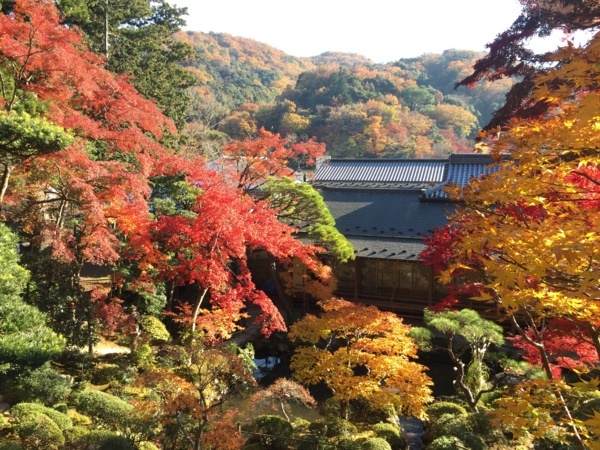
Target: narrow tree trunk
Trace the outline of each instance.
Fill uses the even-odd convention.
[[[4,169],[2,174],[2,178],[0,190],[0,207],[3,203],[3,200],[8,187],[9,179],[12,171],[14,167],[7,164],[4,164]]]
[[[197,325],[196,323],[199,313],[202,304],[205,297],[208,292],[208,288],[205,288],[201,293],[199,296],[197,301],[193,312],[192,323],[192,332],[195,333]]]
[[[281,410],[285,417],[288,422],[291,422],[290,418],[286,412],[285,407],[283,402],[280,402]]]
[[[105,43],[105,54],[106,60],[108,63],[109,57],[109,0],[105,0],[105,37],[104,35],[105,40],[104,45]]]

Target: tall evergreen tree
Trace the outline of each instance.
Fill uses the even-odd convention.
[[[191,100],[184,91],[195,84],[195,78],[179,64],[193,55],[194,51],[189,45],[175,40],[171,37],[185,25],[186,8],[179,8],[171,5],[164,0],[59,0],[58,4],[65,17],[66,22],[78,26],[85,34],[90,49],[106,57],[108,69],[113,72],[130,75],[132,83],[144,96],[155,100],[163,113],[175,121],[176,125],[181,129],[185,121],[185,113]]]

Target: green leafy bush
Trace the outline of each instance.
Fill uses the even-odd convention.
[[[135,450],[135,446],[126,438],[113,432],[104,430],[93,430],[86,435],[80,438],[76,443],[77,446],[81,448],[93,448],[96,450]]]
[[[81,426],[86,427],[91,425],[92,423],[92,419],[87,416],[80,413],[73,409],[70,409],[67,413],[67,415],[71,420],[74,426]]]
[[[453,433],[448,433],[446,423],[453,420],[456,418],[464,417],[465,421],[463,425],[463,431],[468,431],[466,423],[466,416],[455,416],[452,414],[447,413],[441,415],[434,420],[427,423],[426,429],[422,439],[426,442],[431,442],[436,439],[442,436],[446,435],[450,435]],[[455,419],[454,428],[459,426]]]
[[[142,441],[137,445],[138,450],[159,450],[157,446],[150,442],[146,441]]]
[[[19,368],[28,367],[38,367],[59,355],[65,348],[65,339],[46,326],[47,318],[39,309],[26,303],[21,299],[20,295],[29,279],[29,272],[19,265],[19,256],[16,250],[17,244],[17,238],[4,224],[0,223],[0,296],[1,300],[0,305],[0,361]]]
[[[458,438],[454,436],[442,436],[437,438],[426,447],[426,450],[455,450],[465,448],[469,448]]]
[[[84,437],[90,433],[90,431],[88,428],[81,426],[75,426],[72,428],[64,431],[63,434],[65,438],[68,443],[75,443],[80,441]]]
[[[336,449],[339,450],[361,450],[362,448],[361,444],[357,441],[353,439],[349,438],[342,438],[337,442]]]
[[[59,428],[62,431],[73,427],[73,424],[71,420],[67,415],[48,407],[35,403],[20,403],[13,406],[10,410],[10,415],[19,420],[25,416],[32,415],[41,414],[46,416],[54,422]]]
[[[327,429],[326,432],[326,436],[330,438],[333,437],[349,436],[357,433],[357,429],[356,426],[347,420],[338,418],[329,418],[326,422]]]
[[[153,351],[150,345],[144,344],[139,346],[136,350],[131,353],[131,359],[133,363],[139,368],[143,370],[148,370],[155,366],[156,362]]]
[[[392,450],[391,446],[385,439],[377,437],[372,438],[367,438],[361,441],[361,450]]]
[[[426,412],[430,422],[434,421],[442,415],[447,414],[465,416],[468,414],[465,408],[460,405],[454,403],[448,402],[438,402],[434,403],[427,407]]]
[[[482,438],[473,432],[473,425],[476,421],[474,420],[471,422],[468,415],[454,415],[450,413],[446,413],[437,418],[435,422],[431,423],[424,437],[424,441],[436,441],[442,437],[455,437],[460,439],[466,446],[469,450],[482,450],[488,447]],[[477,423],[478,426],[484,426],[484,423]]]
[[[22,447],[27,450],[35,450],[42,449],[51,450],[60,448],[65,442],[65,438],[60,428],[54,421],[44,414],[32,412],[20,415],[16,418],[14,428],[21,441]]]
[[[101,391],[89,390],[82,392],[76,396],[75,401],[77,409],[97,422],[119,429],[126,423],[128,414],[132,411],[133,406],[115,396]]]
[[[471,432],[464,432],[463,434],[457,435],[452,436],[458,437],[462,440],[467,448],[471,450],[486,450],[488,447],[481,437]]]
[[[144,315],[140,323],[141,329],[149,336],[151,341],[162,342],[168,342],[171,340],[171,336],[167,329],[162,321],[156,317],[149,315]]]
[[[288,438],[292,437],[293,433],[293,427],[289,422],[280,416],[272,415],[259,415],[252,423],[252,431],[272,436],[260,437],[261,444],[271,448],[285,448],[288,443]]]
[[[298,434],[304,434],[309,432],[310,421],[300,418],[296,418],[292,423],[293,428],[295,433]]]
[[[408,441],[400,427],[394,425],[389,423],[381,423],[379,424],[375,424],[372,429],[377,437],[385,439],[389,443],[393,450],[403,450],[408,449]]]
[[[24,390],[28,392],[31,400],[38,400],[47,405],[56,403],[64,400],[71,391],[71,386],[70,382],[53,369],[48,362],[40,367],[29,372],[19,377],[19,383]]]

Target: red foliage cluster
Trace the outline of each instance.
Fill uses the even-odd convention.
[[[547,326],[542,337],[543,346],[551,361],[550,365],[554,377],[560,377],[563,369],[572,369],[586,365],[592,367],[600,361],[598,354],[589,334],[585,329],[585,325],[565,319],[554,319]],[[523,358],[534,365],[541,365],[541,358],[539,349],[529,343],[520,335],[509,339],[515,347],[524,351]],[[534,341],[538,341],[535,330],[531,328],[526,330],[526,335]]]
[[[154,103],[142,97],[127,80],[106,70],[103,60],[86,49],[79,31],[62,25],[53,1],[15,0],[11,14],[0,14],[0,62],[3,90],[0,94],[0,107],[8,112],[37,101],[48,120],[67,129],[76,136],[75,143],[65,150],[51,154],[35,156],[21,163],[15,172],[2,213],[4,220],[18,224],[40,248],[50,246],[57,259],[80,264],[114,265],[121,261],[136,264],[135,279],[119,279],[119,285],[151,290],[155,281],[168,281],[177,286],[196,285],[208,291],[212,307],[218,314],[201,316],[199,320],[208,328],[211,321],[220,322],[213,331],[231,330],[231,324],[249,302],[261,307],[260,319],[265,335],[286,327],[271,300],[253,286],[247,263],[248,250],[265,249],[281,262],[297,258],[309,266],[315,265],[317,248],[302,245],[293,235],[294,229],[277,221],[276,211],[248,196],[246,191],[272,176],[290,175],[288,163],[295,160],[309,165],[324,152],[323,146],[312,141],[296,144],[262,130],[258,139],[229,144],[222,150],[227,160],[235,165],[212,171],[201,158],[185,158],[160,143],[165,132],[176,133],[173,123],[161,113]],[[199,188],[195,203],[187,215],[152,215],[149,207],[153,177],[181,177],[190,185]],[[97,301],[97,311],[105,317],[121,317],[120,304],[107,298]],[[239,187],[229,181],[236,176]]]

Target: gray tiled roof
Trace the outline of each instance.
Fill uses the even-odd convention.
[[[450,184],[465,186],[472,177],[478,177],[497,170],[489,165],[494,163],[489,155],[471,154],[455,154],[446,159],[424,160],[389,160],[363,159],[353,160],[331,159],[320,165],[315,174],[313,185],[320,189],[324,199],[336,221],[336,227],[354,245],[355,253],[358,257],[410,260],[418,260],[421,252],[425,249],[424,238],[436,228],[446,224],[448,215],[454,211],[454,206],[447,202],[444,186]],[[436,202],[423,200],[441,200]]]
[[[377,258],[408,259],[416,260],[424,247],[423,238],[435,228],[444,225],[447,220],[447,214],[453,212],[453,205],[447,203],[421,202],[417,194],[410,191],[353,190],[323,189],[321,193],[336,222],[336,227],[353,244],[358,256]],[[369,245],[363,242],[369,240]]]
[[[432,159],[428,160],[410,159],[399,160],[395,159],[330,159],[324,161],[315,172],[315,182],[368,182],[391,183],[439,183],[443,181],[445,169],[448,163],[447,159]]]
[[[450,161],[444,183],[438,185],[427,189],[424,196],[429,199],[446,199],[447,196],[443,188],[446,184],[456,185],[462,187],[466,186],[472,178],[478,178],[498,170],[498,167],[493,165],[493,161],[489,155],[451,155]],[[463,158],[452,158],[456,156],[463,156]]]

